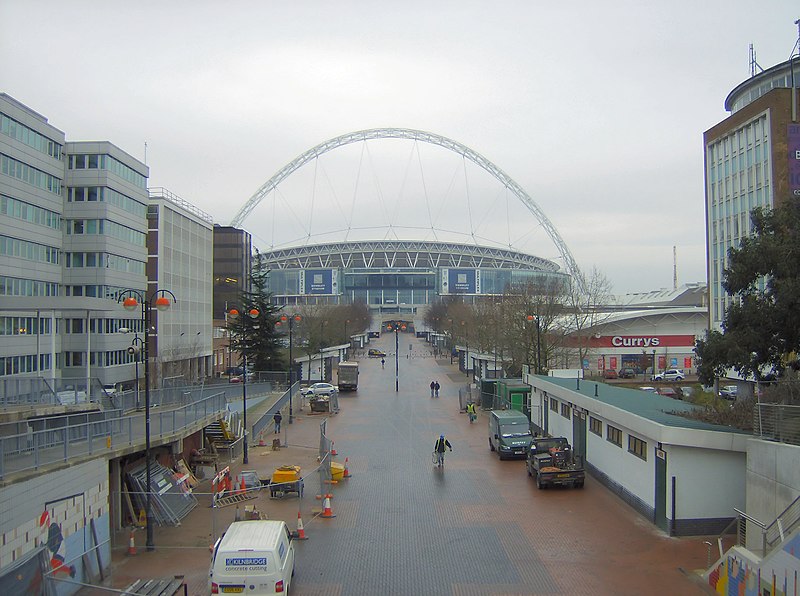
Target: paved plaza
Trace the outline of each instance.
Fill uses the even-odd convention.
[[[435,359],[422,340],[400,334],[399,391],[395,392],[395,338],[388,334],[370,345],[389,352],[383,370],[379,359],[362,358],[359,391],[340,395],[340,413],[327,419],[327,433],[353,477],[332,487],[334,519],[320,518],[319,483],[314,474],[322,415],[302,410],[281,440],[289,445],[278,451],[260,447],[251,448],[249,467],[266,476],[283,463],[297,463],[310,475],[303,500],[292,496],[272,500],[266,492],[250,502],[273,519],[285,519],[294,530],[300,511],[309,540],[297,543],[297,571],[291,592],[303,596],[354,594],[373,595],[408,594],[447,595],[632,594],[706,594],[695,572],[706,565],[708,551],[703,538],[670,538],[589,476],[583,490],[563,489],[538,490],[526,474],[524,461],[500,461],[489,451],[486,414],[482,411],[472,426],[458,407],[458,391],[468,380],[448,359]],[[199,495],[200,505],[178,528],[156,529],[156,552],[144,552],[144,532],[137,531],[137,556],[126,556],[127,536],[117,536],[112,581],[120,587],[138,578],[185,574],[190,594],[206,594],[210,541],[236,516],[233,506],[212,512],[208,496]],[[444,433],[454,446],[442,471],[432,466],[431,451],[439,435]],[[430,398],[429,381],[438,380],[442,387],[440,399]],[[200,493],[209,489],[207,482],[197,488]]]

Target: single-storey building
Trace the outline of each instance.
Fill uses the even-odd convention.
[[[522,378],[531,386],[530,409],[533,431],[550,435],[566,437],[573,446],[575,453],[584,457],[587,471],[651,521],[672,535],[703,535],[721,533],[735,517],[734,508],[744,510],[746,497],[747,443],[752,434],[740,430],[686,418],[677,414],[697,407],[662,395],[585,380],[557,378],[533,375],[526,370]]]

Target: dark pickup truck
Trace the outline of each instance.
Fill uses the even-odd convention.
[[[566,485],[582,489],[585,479],[585,473],[582,458],[575,455],[566,438],[562,437],[549,437],[545,438],[534,439],[529,450],[526,465],[528,475],[535,478],[538,489],[542,489],[552,485]]]

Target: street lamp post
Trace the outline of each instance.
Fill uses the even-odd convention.
[[[143,291],[128,289],[121,292],[118,299],[126,310],[133,311],[141,304],[142,319],[144,330],[144,339],[142,343],[144,365],[145,387],[145,443],[146,477],[145,509],[146,521],[146,551],[154,551],[152,506],[151,497],[151,482],[150,431],[151,427],[150,410],[150,393],[149,348],[151,309],[153,305],[159,311],[164,311],[177,301],[173,293],[168,290],[157,290],[148,298]]]
[[[293,359],[293,328],[295,323],[299,323],[302,319],[299,314],[286,315],[282,314],[276,324],[277,327],[288,323],[289,337],[289,369],[288,373],[290,397],[289,402],[289,424],[291,424],[293,419],[293,414],[291,390],[293,383],[294,364]]]
[[[349,321],[351,320],[347,319],[344,322],[344,331],[345,341],[350,347],[350,339],[347,333],[347,329]],[[344,355],[346,360],[349,349],[347,350],[346,350]]]
[[[242,365],[243,372],[242,377],[243,415],[243,465],[249,464],[248,451],[247,414],[247,378],[248,374],[247,361],[247,347],[245,343],[247,336],[247,326],[248,320],[255,320],[260,314],[257,308],[252,308],[246,313],[248,316],[242,318],[242,341],[241,345]],[[240,315],[239,311],[234,308],[229,311],[229,315],[235,318]]]
[[[465,335],[466,352],[465,355],[465,373],[469,378],[470,372],[470,363],[469,343],[468,326],[466,321],[461,321],[461,325],[464,327]]]
[[[141,356],[143,342],[136,332],[131,344],[126,351],[134,357],[135,369],[135,395],[136,409],[137,411],[141,408],[140,401],[139,372],[139,360]]]
[[[526,320],[529,322],[535,320],[536,324],[536,329],[537,351],[536,370],[536,374],[542,374],[541,370],[541,353],[540,330],[540,321],[538,315],[527,315]]]
[[[405,332],[406,325],[396,321],[395,320],[394,324],[391,323],[387,325],[387,330],[390,331],[394,330],[395,336],[395,362],[396,366],[395,368],[396,392],[399,392],[399,337],[398,333],[401,328]]]
[[[450,341],[450,364],[453,365],[453,353],[455,349],[454,326],[454,322],[452,318],[448,319],[451,328]]]

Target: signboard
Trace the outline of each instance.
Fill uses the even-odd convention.
[[[454,269],[444,268],[442,272],[441,282],[442,286],[441,290],[443,294],[475,294],[480,292],[480,281],[479,272],[474,269]]]
[[[613,356],[611,357],[610,358],[610,368],[616,370],[617,368],[617,357]]]
[[[790,124],[787,131],[788,165],[789,191],[793,197],[800,197],[800,125],[796,124]]]
[[[300,284],[299,293],[302,295],[317,294],[338,294],[338,270],[332,269],[310,269],[303,270],[300,276]]]
[[[689,347],[693,348],[695,344],[695,335],[643,335],[639,336],[629,335],[606,335],[608,336],[594,337],[590,338],[589,343],[590,347],[619,348],[627,349],[633,352],[640,352],[643,350],[650,352],[654,349],[669,347]]]
[[[686,369],[691,369],[692,367],[692,357],[684,357],[684,364],[683,368]]]

